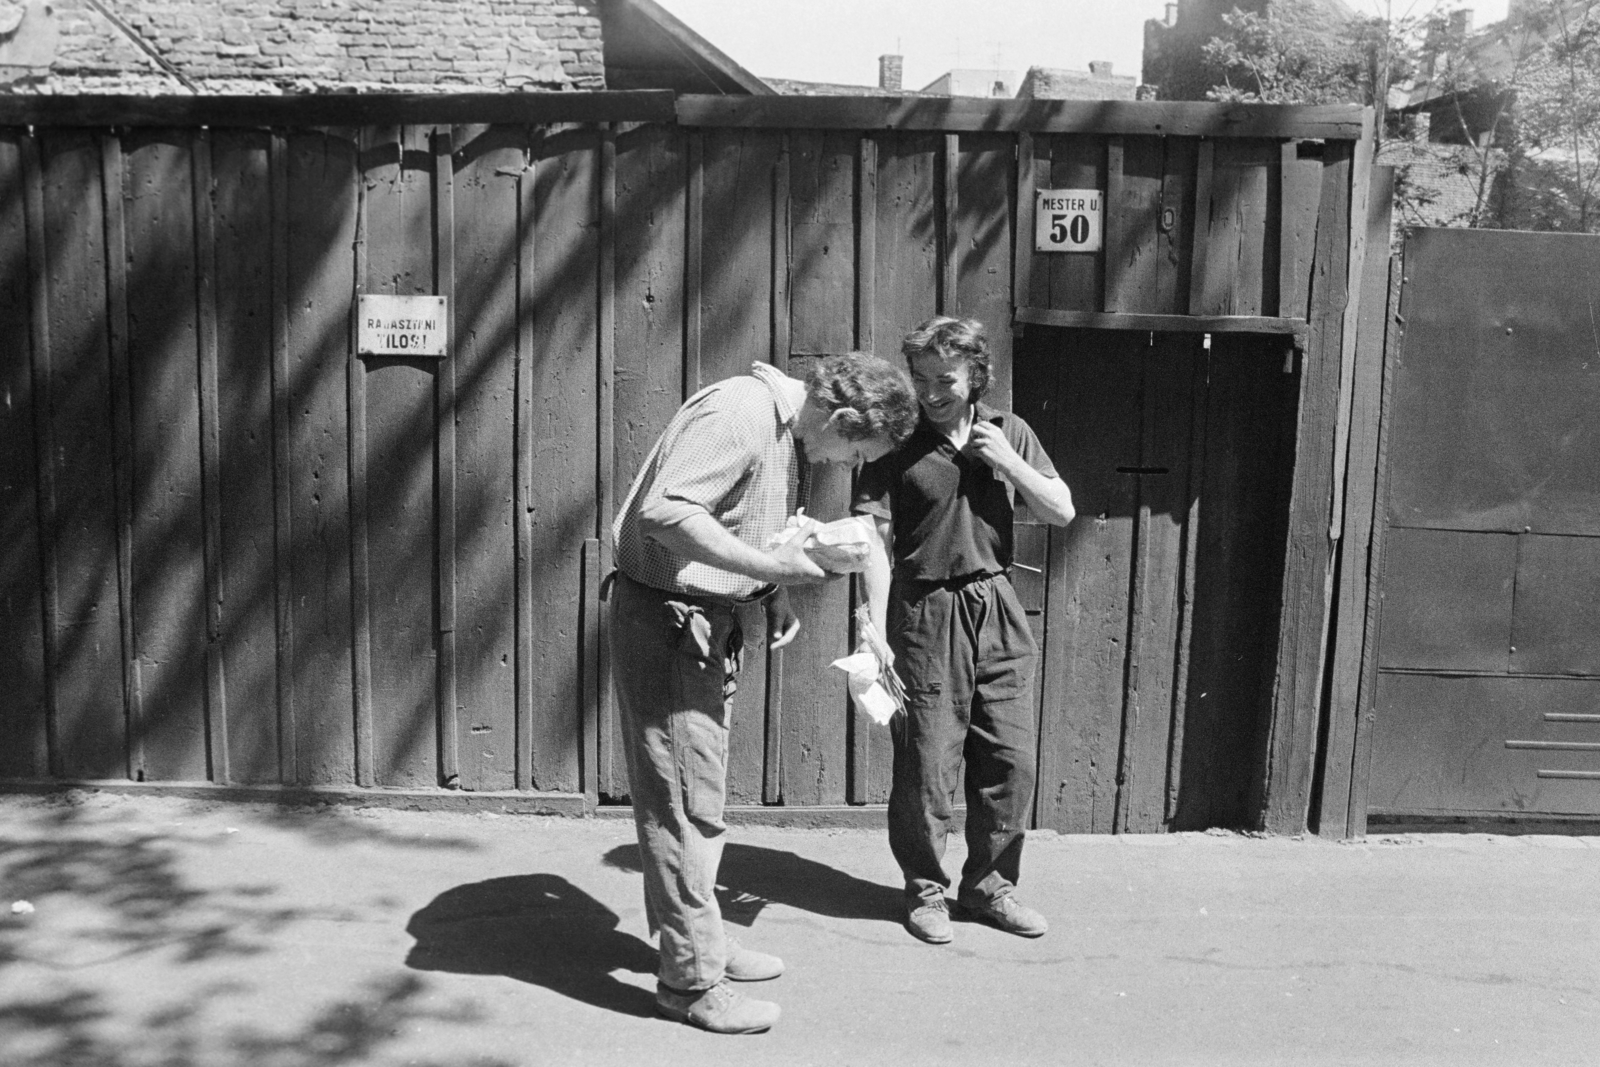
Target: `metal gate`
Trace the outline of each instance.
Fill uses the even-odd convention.
[[[1421,816],[1600,816],[1600,419],[1600,236],[1425,229],[1406,244],[1401,314],[1406,334],[1394,366],[1387,469],[1387,512],[1379,533],[1382,592],[1367,810],[1373,820]]]

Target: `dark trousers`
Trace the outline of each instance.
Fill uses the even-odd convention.
[[[895,581],[889,598],[888,636],[907,695],[907,713],[891,721],[894,761],[888,816],[890,847],[904,874],[907,897],[941,896],[950,883],[942,864],[958,777],[965,759],[966,839],[969,848],[956,897],[963,903],[992,898],[1018,883],[1024,829],[1034,792],[1037,739],[1031,683],[1037,648],[1015,590],[1003,575],[955,586]]]
[[[723,979],[727,945],[715,889],[726,830],[723,818],[729,721],[736,677],[742,661],[742,632],[735,604],[716,598],[697,598],[653,589],[618,572],[611,595],[612,671],[640,850],[648,923],[659,936],[661,982],[680,990],[706,989]]]

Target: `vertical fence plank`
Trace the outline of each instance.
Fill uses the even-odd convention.
[[[41,476],[47,479],[45,535],[55,560],[47,559],[46,596],[57,601],[45,624],[55,645],[51,662],[56,701],[52,747],[53,773],[73,777],[123,777],[130,771],[119,613],[125,607],[117,582],[113,437],[106,418],[109,402],[105,229],[98,146],[92,134],[76,131],[52,131],[40,135],[41,177],[38,199],[43,267],[39,304],[49,323],[43,369],[49,388],[34,391],[46,403],[39,415],[48,421],[49,442],[40,442]]]
[[[1170,305],[1162,291],[1163,229],[1160,221],[1164,205],[1164,139],[1152,137],[1113,138],[1108,153],[1108,187],[1105,202],[1106,283],[1105,310],[1111,312],[1168,312]]]
[[[959,204],[959,183],[960,137],[956,134],[944,134],[941,141],[938,166],[937,227],[940,269],[938,279],[937,303],[941,314],[951,314],[959,305],[959,266],[961,250],[955,234],[955,227]]]
[[[543,568],[533,555],[535,498],[533,486],[535,437],[533,384],[535,293],[534,275],[539,236],[536,226],[536,176],[543,134],[541,129],[529,129],[517,186],[516,352],[515,361],[514,451],[515,461],[513,510],[515,527],[514,620],[515,787],[520,790],[532,789],[535,727],[534,682],[532,676],[535,620],[532,590],[535,572]]]
[[[1216,141],[1208,138],[1199,140],[1197,147],[1194,186],[1194,210],[1190,222],[1189,296],[1187,310],[1189,314],[1202,314],[1206,303],[1210,252],[1209,245],[1212,226],[1216,146]]]
[[[1337,614],[1328,698],[1326,744],[1320,759],[1324,775],[1316,829],[1324,837],[1348,836],[1362,659],[1367,631],[1367,604],[1374,517],[1385,326],[1388,317],[1391,263],[1388,248],[1392,214],[1394,170],[1390,166],[1373,169],[1362,220],[1366,247],[1360,278],[1361,306],[1355,331],[1347,477],[1333,485],[1344,501],[1338,567]],[[1364,171],[1358,170],[1356,180],[1363,180]]]
[[[296,648],[293,568],[293,481],[291,455],[293,383],[291,373],[290,326],[290,275],[289,142],[281,131],[269,133],[268,155],[271,188],[270,233],[271,279],[270,283],[272,424],[271,429],[274,599],[275,603],[276,651],[277,769],[279,782],[292,785],[300,781],[297,753],[294,673]]]
[[[530,382],[533,453],[530,472],[533,515],[531,594],[535,620],[529,671],[534,709],[533,784],[536,789],[575,792],[581,790],[582,689],[578,659],[583,541],[596,534],[597,464],[610,459],[596,455],[602,399],[598,394],[597,340],[601,332],[597,297],[601,267],[599,256],[601,135],[593,126],[551,127],[541,143],[535,178],[534,227],[539,236],[534,264]]]
[[[598,803],[602,716],[606,710],[600,706],[608,691],[602,680],[608,675],[607,632],[601,621],[600,582],[611,566],[610,524],[615,508],[614,496],[617,338],[617,261],[618,239],[617,178],[617,127],[606,123],[601,132],[599,187],[599,226],[598,319],[596,335],[596,394],[597,400],[594,539],[585,541],[583,582],[584,642],[581,656],[584,684],[582,711],[580,782],[590,811]],[[676,362],[681,383],[681,356]],[[681,173],[679,166],[670,172]]]
[[[124,216],[127,244],[128,341],[134,439],[133,607],[147,777],[156,780],[201,780],[207,777],[206,692],[207,626],[205,533],[202,506],[200,387],[198,379],[197,269],[191,133],[131,130],[125,139]]]
[[[49,770],[46,718],[49,696],[46,681],[43,594],[39,458],[34,435],[47,416],[33,387],[30,341],[38,327],[30,296],[42,271],[30,265],[27,210],[31,190],[23,152],[33,152],[33,135],[26,131],[0,130],[0,319],[13,327],[0,333],[0,542],[9,547],[0,557],[0,632],[9,635],[7,653],[0,657],[0,691],[8,694],[8,713],[0,717],[0,778],[44,778]]]
[[[1285,520],[1299,382],[1295,373],[1284,373],[1285,340],[1216,333],[1213,337],[1206,373],[1203,462],[1197,473],[1198,513],[1187,535],[1195,542],[1187,663],[1178,683],[1184,690],[1182,745],[1174,777],[1183,787],[1173,804],[1172,829],[1188,830],[1248,824],[1253,770],[1258,764],[1277,633],[1275,604],[1281,590]]]
[[[968,133],[959,137],[960,156],[955,174],[958,188],[950,237],[960,249],[955,314],[984,322],[988,335],[993,371],[986,400],[1001,409],[1010,409],[1012,401],[1013,352],[1010,271],[1012,260],[1012,223],[1016,214],[1011,199],[1014,187],[1013,139],[1007,134]]]
[[[461,788],[457,655],[457,358],[449,355],[434,368],[435,434],[436,609],[438,617],[436,702],[438,749],[438,781],[448,788]],[[446,299],[447,334],[453,353],[459,352],[461,334],[456,307],[454,170],[452,164],[452,138],[449,129],[435,129],[428,139],[432,157],[433,239],[433,293]]]
[[[1262,828],[1272,832],[1300,832],[1306,825],[1318,723],[1330,584],[1328,523],[1332,496],[1332,445],[1339,409],[1343,315],[1347,297],[1353,143],[1331,141],[1326,147],[1313,279],[1311,329],[1302,372],[1293,492],[1290,503],[1277,666],[1258,818]]]
[[[1100,311],[1104,309],[1105,263],[1107,252],[1104,246],[1100,252],[1048,253],[1049,271],[1048,303],[1043,306],[1059,310]],[[1107,138],[1097,135],[1057,135],[1051,138],[1050,188],[1106,190]]]
[[[767,131],[707,130],[704,134],[704,202],[717,208],[704,216],[701,252],[702,385],[749,371],[750,365],[770,351],[772,283],[771,276],[774,201],[769,195],[750,195],[747,190],[770,191],[780,159],[781,135]],[[760,607],[741,610],[746,646],[743,670],[734,699],[729,741],[727,797],[730,803],[751,804],[764,800],[767,753],[767,691],[778,684],[769,680],[765,621]],[[656,426],[639,429],[647,447],[664,426],[668,411]],[[619,469],[618,485],[632,480]]]
[[[358,719],[359,763],[378,785],[415,788],[458,783],[454,766],[455,733],[444,733],[445,682],[454,677],[447,650],[453,645],[453,599],[443,595],[454,588],[453,551],[447,561],[442,540],[453,527],[444,512],[453,495],[453,426],[453,354],[444,358],[357,356],[352,345],[353,559],[356,570],[355,624],[366,633],[356,641]],[[446,209],[430,127],[371,128],[362,135],[360,249],[366,260],[356,277],[357,293],[392,295],[439,295],[441,211]],[[361,671],[363,641],[369,650],[370,673]],[[456,333],[446,331],[454,353]],[[379,564],[367,569],[362,556]]]
[[[1118,824],[1120,832],[1148,833],[1163,830],[1167,813],[1167,777],[1174,722],[1175,671],[1184,606],[1178,595],[1182,587],[1185,525],[1189,515],[1190,448],[1198,364],[1204,353],[1191,335],[1156,335],[1143,358],[1141,468],[1146,472],[1138,475],[1138,526],[1133,578]]]
[[[354,706],[353,751],[355,781],[365,789],[378,782],[373,709],[372,576],[369,556],[372,547],[369,442],[369,390],[367,368],[352,337],[346,351],[346,395],[348,426],[348,473],[352,687]],[[370,238],[369,217],[372,209],[369,190],[375,187],[366,180],[364,164],[357,193],[353,270],[353,299],[357,301],[368,291]],[[362,164],[376,147],[373,130],[361,130]]]
[[[1137,497],[1135,477],[1118,470],[1139,465],[1142,413],[1139,390],[1139,363],[1149,335],[1077,330],[1030,329],[1025,337],[1025,358],[1032,364],[1058,364],[1048,404],[1053,414],[1040,435],[1075,500],[1079,517],[1064,530],[1051,530],[1046,639],[1043,661],[1036,823],[1063,832],[1113,832],[1115,828],[1118,766],[1128,636],[1127,605],[1132,576]]]
[[[1307,316],[1321,180],[1320,158],[1300,158],[1300,144],[1292,140],[1281,143],[1279,151],[1279,188],[1278,256],[1279,274],[1277,315],[1303,318]]]
[[[222,618],[220,641],[221,671],[225,682],[228,779],[246,784],[280,781],[276,613],[274,426],[274,322],[273,240],[262,241],[262,234],[274,234],[270,135],[252,131],[211,131],[212,249],[204,266],[215,303],[217,407],[217,509]]]
[[[197,344],[199,355],[199,474],[204,568],[205,714],[210,780],[221,783],[232,782],[223,652],[224,594],[222,563],[221,435],[219,422],[218,339],[212,134],[202,129],[191,140],[192,202],[195,235]]]
[[[525,128],[472,126],[453,130],[451,159],[454,232],[453,341],[448,359],[455,367],[456,501],[456,666],[458,770],[463,790],[507,790],[516,786],[516,696],[514,671],[516,612],[516,380],[522,356],[518,343],[519,188],[529,144]]]
[[[121,599],[120,621],[122,682],[128,728],[127,777],[143,781],[146,767],[145,748],[146,726],[138,662],[134,602],[135,493],[133,391],[129,349],[127,239],[124,212],[125,175],[122,142],[114,132],[100,136],[101,187],[104,201],[107,262],[106,296],[107,334],[109,343],[112,432],[113,493],[116,503],[116,542],[118,587]]]
[[[791,135],[789,199],[792,324],[789,372],[802,377],[817,355],[848,351],[855,343],[855,174],[858,136],[841,132],[805,131]],[[849,582],[834,581],[790,591],[791,604],[804,625],[795,640],[782,650],[784,676],[781,690],[781,779],[781,798],[786,805],[844,803],[846,796],[848,698],[842,673],[827,666],[848,652]],[[849,473],[845,469],[812,467],[809,513],[825,521],[846,515],[849,504]]]
[[[1165,138],[1161,195],[1154,309],[1162,313],[1186,314],[1190,307],[1190,285],[1197,210],[1196,197],[1201,141],[1194,138]]]
[[[289,411],[290,514],[294,660],[292,675],[296,780],[304,784],[349,784],[355,777],[351,575],[349,511],[350,432],[348,406],[351,308],[357,286],[354,265],[361,172],[356,144],[337,130],[291,134],[287,140],[288,362],[285,384]],[[413,568],[415,562],[400,556],[385,559],[385,570]]]
[[[1269,201],[1279,153],[1276,143],[1230,140],[1205,143],[1214,145],[1208,209],[1202,200],[1196,226],[1206,225],[1204,240],[1196,236],[1196,261],[1203,280],[1193,294],[1195,313],[1207,315],[1260,315],[1277,305],[1276,290],[1279,283],[1276,263],[1268,264],[1269,249],[1275,258],[1278,243],[1268,226]]]
[[[855,350],[875,353],[877,302],[877,214],[878,142],[871,134],[862,134],[857,147],[855,193]],[[872,758],[872,725],[869,719],[852,705],[846,723],[849,746],[847,800],[855,804],[867,803],[870,792],[869,775]],[[865,602],[864,591],[859,581],[852,577],[850,605],[852,613]],[[849,631],[849,644],[853,649],[860,638],[852,626]],[[891,352],[877,353],[892,361],[896,358]]]
[[[687,394],[698,391],[703,374],[702,250],[705,221],[705,132],[649,125],[626,128],[618,134],[615,179],[615,375],[612,477],[625,493],[660,433]],[[613,709],[603,718],[600,792],[612,796],[627,793],[617,720]],[[601,515],[601,534],[608,538],[612,513],[608,510]]]

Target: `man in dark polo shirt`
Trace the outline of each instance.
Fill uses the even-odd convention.
[[[790,607],[785,587],[833,578],[809,558],[803,546],[807,530],[774,548],[773,539],[808,501],[808,464],[857,465],[885,454],[908,436],[916,421],[916,404],[904,371],[876,357],[854,353],[819,360],[802,383],[765,363],[699,391],[679,409],[644,462],[614,521],[617,572],[610,596],[611,664],[640,851],[648,924],[659,936],[657,1013],[720,1034],[768,1030],[780,1013],[776,1004],[743,996],[727,983],[776,978],[784,967],[778,958],[737,945],[725,932],[714,890],[724,842],[725,769],[732,700],[744,649],[739,606],[761,602],[766,608],[769,649],[792,641],[800,624]]]
[[[854,511],[874,517],[879,536],[863,578],[874,624],[886,636],[906,692],[906,712],[891,722],[895,758],[888,814],[890,847],[904,874],[909,932],[925,941],[944,944],[954,938],[944,893],[950,882],[942,863],[957,777],[964,757],[968,855],[957,891],[958,910],[1023,937],[1042,936],[1048,922],[1015,897],[1025,822],[1034,790],[1037,739],[1031,693],[1036,646],[1007,572],[1012,563],[1014,509],[1021,498],[1039,519],[1064,527],[1074,516],[1071,494],[1025,421],[981,403],[991,375],[984,327],[974,320],[935,317],[908,334],[902,345],[922,412],[917,428],[902,449],[865,465],[857,483]]]

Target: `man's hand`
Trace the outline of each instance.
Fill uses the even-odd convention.
[[[787,593],[781,586],[766,603],[766,610],[768,625],[769,649],[781,649],[793,640],[800,628],[800,621],[791,608]]]
[[[991,467],[1010,477],[1017,466],[1026,464],[1007,439],[1003,430],[988,421],[977,421],[971,427],[968,448],[979,458]]]
[[[807,519],[786,542],[768,551],[769,563],[769,579],[780,586],[814,584],[836,577],[823,570],[805,552],[804,545],[819,525],[815,520]]]

